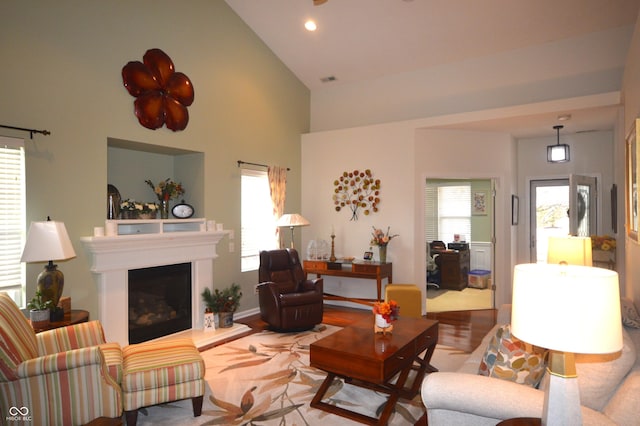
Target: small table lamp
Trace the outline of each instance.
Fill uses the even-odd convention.
[[[525,342],[551,350],[547,370],[549,377],[549,385],[545,392],[542,425],[582,425],[581,409],[574,353],[603,354],[618,352],[623,347],[618,276],[616,272],[604,269],[573,265],[541,264],[517,264],[514,273],[511,328],[513,335]]]
[[[285,214],[279,218],[277,222],[277,227],[290,227],[291,231],[291,248],[294,249],[294,227],[305,226],[311,225],[308,221],[303,217],[299,214]]]
[[[21,258],[21,262],[39,262],[48,261],[48,263],[43,271],[39,274],[37,284],[37,289],[42,293],[45,300],[51,300],[56,307],[63,292],[64,284],[64,276],[62,272],[57,269],[57,265],[53,264],[53,260],[66,260],[75,257],[76,255],[70,240],[66,229],[64,223],[49,220],[41,222],[32,222],[29,229],[25,246]]]
[[[590,237],[565,236],[561,237],[553,236],[548,238],[547,264],[556,264],[565,263],[571,265],[592,266],[592,245]]]

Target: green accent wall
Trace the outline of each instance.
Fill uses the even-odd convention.
[[[230,252],[227,237],[219,246],[214,268],[214,284],[219,287],[238,282],[244,294],[240,311],[258,307],[253,290],[258,272],[240,273],[240,172],[237,160],[290,167],[285,211],[300,211],[300,135],[309,131],[310,92],[222,0],[191,0],[184,2],[162,0],[110,1],[6,1],[0,4],[0,54],[3,59],[0,74],[2,124],[50,130],[51,136],[35,135],[0,129],[0,134],[26,138],[27,223],[48,217],[65,223],[78,257],[57,263],[65,275],[64,295],[72,297],[72,307],[91,311],[91,318],[97,318],[97,290],[80,237],[92,235],[94,227],[105,225],[107,182],[116,185],[124,197],[154,200],[143,179],[160,180],[168,177],[184,182],[187,192],[184,198],[195,205],[197,216],[212,219],[235,231],[234,252]],[[121,69],[128,61],[141,61],[146,50],[159,47],[172,58],[176,71],[184,72],[192,81],[196,99],[188,109],[190,120],[186,130],[175,133],[165,127],[152,131],[141,126],[134,115],[133,98],[122,85]],[[36,278],[43,264],[30,264],[27,268],[26,299],[34,294]],[[140,143],[152,148],[145,151]]]

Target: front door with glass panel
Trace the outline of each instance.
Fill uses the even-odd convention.
[[[532,180],[530,184],[531,209],[530,214],[531,219],[530,234],[530,262],[546,262],[549,236],[565,236],[569,235],[588,236],[597,233],[597,203],[596,178],[572,175],[567,179]]]
[[[570,182],[569,219],[570,230],[570,234],[576,236],[588,237],[597,233],[597,191],[596,187],[597,183],[597,179],[593,177],[577,175],[570,175]]]

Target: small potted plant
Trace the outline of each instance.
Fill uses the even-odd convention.
[[[30,319],[34,328],[37,328],[45,326],[50,323],[50,311],[53,307],[53,302],[50,300],[46,300],[41,292],[37,291],[34,297],[28,302],[27,306],[30,310]]]
[[[239,285],[234,283],[229,287],[220,290],[215,288],[213,292],[208,288],[205,288],[201,295],[205,304],[210,311],[216,313],[218,317],[218,325],[222,328],[227,328],[233,326],[233,312],[237,311],[242,294]]]

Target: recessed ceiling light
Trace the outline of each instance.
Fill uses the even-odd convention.
[[[572,118],[571,114],[561,114],[563,115],[558,115],[557,118],[558,121],[567,121],[571,119]]]
[[[305,22],[304,27],[309,31],[315,31],[317,28],[316,22],[310,19]]]

